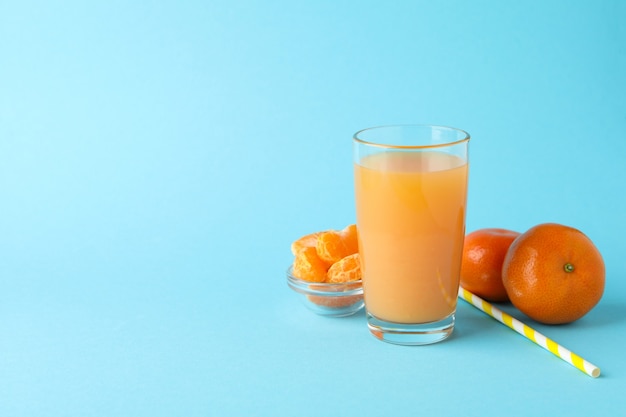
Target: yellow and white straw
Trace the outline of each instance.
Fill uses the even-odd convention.
[[[459,297],[490,316],[500,322],[552,353],[556,356],[565,361],[590,376],[596,378],[600,375],[600,369],[576,354],[561,346],[537,331],[506,313],[479,297],[461,287],[458,293]]]

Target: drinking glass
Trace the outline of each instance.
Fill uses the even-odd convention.
[[[448,127],[427,125],[397,125],[368,128],[355,133],[353,139],[353,153],[356,212],[365,304],[368,327],[373,335],[386,342],[408,345],[420,345],[438,342],[447,338],[454,328],[465,225],[468,173],[468,147],[470,135],[462,130]]]

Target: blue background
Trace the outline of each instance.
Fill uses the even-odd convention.
[[[0,409],[2,416],[413,415],[613,415],[623,409],[626,386],[626,304],[624,156],[626,152],[626,1],[310,1],[178,1],[28,1],[0,2]],[[467,228],[502,227],[523,231],[538,223],[557,222],[579,228],[595,242],[606,260],[607,280],[604,298],[586,317],[568,326],[542,326],[508,309],[546,335],[601,367],[603,376],[594,380],[461,301],[455,333],[446,343],[410,348],[380,343],[367,332],[363,313],[344,319],[327,319],[308,313],[286,285],[284,272],[291,261],[290,242],[303,234],[354,223],[350,136],[360,128],[395,123],[441,124],[466,129],[472,136]]]

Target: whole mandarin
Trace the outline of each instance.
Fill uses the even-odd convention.
[[[505,302],[509,299],[505,288],[502,282],[502,265],[509,246],[521,233],[512,230],[497,228],[484,228],[472,232],[466,235],[464,242],[460,278],[461,286],[467,290],[486,300],[494,302]]]
[[[578,229],[554,223],[536,225],[518,237],[512,244],[503,262],[503,283],[511,301],[515,307],[534,320],[546,324],[563,324],[575,321],[587,314],[600,300],[604,292],[605,280],[605,267],[603,259],[599,251],[590,239]]]

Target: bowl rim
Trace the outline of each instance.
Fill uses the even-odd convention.
[[[335,297],[340,296],[344,296],[359,295],[363,294],[362,280],[344,282],[340,283],[313,282],[302,280],[292,275],[293,266],[291,264],[286,271],[288,285],[297,292],[303,292],[310,294]],[[346,289],[347,286],[353,287]],[[316,289],[315,287],[320,288],[322,289]]]

